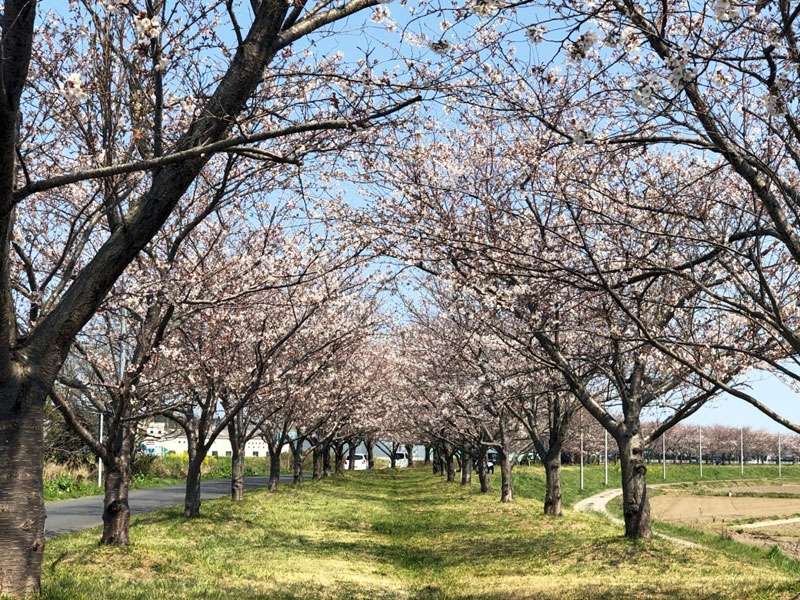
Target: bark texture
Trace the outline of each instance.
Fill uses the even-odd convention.
[[[302,442],[298,440],[296,443],[290,446],[292,450],[293,458],[293,484],[297,486],[301,486],[303,482],[303,463]]]
[[[641,434],[628,434],[618,441],[620,454],[620,464],[622,473],[623,507],[626,537],[633,539],[652,539],[652,533],[650,519],[650,507],[646,487],[646,465],[644,459],[643,446]]]
[[[356,441],[352,441],[349,443],[347,464],[347,468],[351,470],[354,468],[355,458],[358,442]]]
[[[562,497],[561,474],[561,462],[560,451],[554,456],[549,456],[544,462],[546,481],[546,486],[544,508],[544,513],[553,516],[562,516]]]
[[[231,493],[232,500],[239,501],[244,498],[244,454],[245,456],[244,448],[240,446],[232,441],[231,446],[232,450]]]
[[[477,472],[480,484],[480,491],[483,493],[490,491],[490,486],[488,472],[486,462],[486,458],[488,451],[487,447],[481,444],[478,455],[477,466]]]
[[[280,460],[281,456],[279,452],[271,452],[269,459],[270,468],[269,477],[269,491],[277,491],[278,489],[280,478]]]
[[[345,452],[345,441],[339,441],[334,444],[334,469],[336,474],[340,475],[344,474]]]
[[[130,426],[121,425],[113,442],[113,451],[110,459],[103,462],[106,473],[105,478],[102,544],[111,545],[129,545],[129,528],[130,522],[129,491],[132,478],[132,471],[131,467],[135,435]]]
[[[323,448],[322,451],[323,473],[323,477],[328,477],[332,474],[331,453],[330,445],[326,444]]]
[[[461,485],[471,485],[472,481],[472,455],[468,452],[462,452],[461,467]]]
[[[448,452],[445,456],[445,462],[446,480],[449,482],[455,482],[455,469],[453,457],[452,453]]]
[[[512,468],[510,457],[502,448],[498,450],[498,457],[501,469],[501,502],[506,503],[513,502]]]
[[[323,461],[322,450],[314,449],[312,454],[313,470],[312,479],[317,482],[323,478]]]
[[[368,469],[370,470],[374,469],[375,464],[374,453],[374,442],[371,440],[367,440],[366,445],[367,451]]]
[[[19,381],[8,383],[0,388],[0,492],[0,546],[3,550],[2,566],[0,566],[0,595],[23,596],[38,594],[42,559],[45,541],[44,534],[45,510],[42,492],[42,476],[43,420],[44,394],[41,389]]]
[[[190,460],[187,474],[186,483],[184,517],[196,517],[200,515],[201,497],[201,471],[202,459],[198,460]]]

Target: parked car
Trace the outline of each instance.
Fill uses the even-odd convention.
[[[346,468],[350,470],[368,470],[368,463],[367,456],[363,454],[355,454],[354,456],[353,465],[346,464]]]
[[[399,451],[394,453],[395,466],[399,468],[404,468],[409,466],[408,460],[408,456],[406,452]]]

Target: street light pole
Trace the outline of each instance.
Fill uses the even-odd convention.
[[[781,478],[782,474],[782,470],[781,445],[781,437],[779,433],[778,435],[778,477]]]
[[[662,434],[662,479],[666,481],[666,465],[665,444],[665,434]]]

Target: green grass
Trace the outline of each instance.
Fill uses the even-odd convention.
[[[276,600],[401,599],[405,600],[628,599],[790,599],[800,594],[798,576],[783,569],[776,559],[754,554],[743,560],[719,552],[682,548],[663,540],[633,543],[622,538],[618,527],[601,515],[567,512],[560,518],[544,518],[540,501],[519,496],[513,505],[500,505],[496,493],[480,494],[476,487],[444,482],[423,469],[355,473],[296,488],[284,485],[278,493],[252,492],[239,504],[226,499],[205,501],[200,519],[184,519],[177,507],[133,519],[132,545],[123,549],[97,546],[98,529],[48,541],[43,572],[43,598],[91,600],[208,599]]]

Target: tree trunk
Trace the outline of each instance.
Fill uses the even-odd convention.
[[[375,464],[374,453],[374,442],[371,440],[367,440],[366,443],[367,452],[368,468],[370,470],[374,469]]]
[[[299,486],[303,484],[303,464],[302,441],[298,440],[295,444],[290,446],[293,457],[293,485]]]
[[[477,470],[480,483],[480,491],[483,493],[490,491],[489,477],[488,476],[486,461],[486,457],[488,450],[485,446],[481,445],[479,452]]]
[[[648,539],[652,538],[650,519],[650,508],[646,490],[646,466],[643,459],[643,450],[641,433],[625,436],[618,442],[619,446],[622,476],[623,504],[626,537],[633,539]]]
[[[445,455],[445,460],[446,480],[449,482],[455,482],[455,471],[454,467],[453,454],[448,451]]]
[[[269,482],[269,491],[277,491],[278,489],[280,477],[280,470],[281,466],[280,461],[281,457],[280,448],[275,451],[271,451],[269,459],[270,463]]]
[[[330,445],[326,444],[323,448],[322,454],[323,466],[323,477],[329,477],[331,474],[331,458]]]
[[[239,501],[243,499],[244,495],[244,448],[238,442],[231,439],[231,446],[232,450],[231,463],[232,470],[231,475],[231,498],[235,501]]]
[[[323,477],[323,460],[322,451],[316,448],[314,448],[312,456],[313,468],[313,472],[312,479],[315,481],[320,481]]]
[[[429,445],[425,445],[424,465],[429,466],[431,462],[430,456],[431,448]]]
[[[441,458],[441,454],[438,447],[434,447],[433,452],[433,460],[432,469],[433,475],[443,475],[443,466]]]
[[[550,454],[543,460],[544,464],[546,479],[546,489],[544,505],[544,515],[561,516],[562,512],[561,463],[560,449],[557,453],[551,449]]]
[[[111,460],[102,461],[106,470],[104,494],[103,531],[100,544],[113,545],[129,545],[130,510],[129,505],[129,490],[132,477],[131,465],[134,441],[134,433],[131,427],[121,424],[113,444]]]
[[[357,449],[358,442],[349,442],[348,455],[347,463],[348,469],[353,470],[354,468],[355,457]]]
[[[468,452],[464,451],[462,454],[461,467],[461,485],[471,485],[472,481],[472,455]]]
[[[185,504],[184,513],[184,517],[195,517],[199,516],[201,501],[200,497],[201,493],[201,467],[203,458],[195,457],[189,464],[186,482]]]
[[[42,488],[43,448],[43,409],[48,389],[34,385],[29,381],[12,380],[4,383],[0,395],[0,491],[0,546],[3,550],[3,560],[0,569],[0,595],[18,596],[39,595],[41,565],[45,541],[44,534],[45,510]]]
[[[345,451],[344,449],[345,445],[345,441],[338,441],[334,446],[334,460],[335,458],[334,466],[335,472],[338,476],[344,474]]]
[[[405,445],[407,457],[407,467],[411,468],[414,466],[413,461],[413,444]]]
[[[395,469],[396,467],[396,456],[397,445],[393,443],[391,444],[389,460],[391,469]]]
[[[498,450],[498,457],[501,468],[501,502],[506,503],[513,502],[512,468],[510,459],[507,453],[502,448]]]

